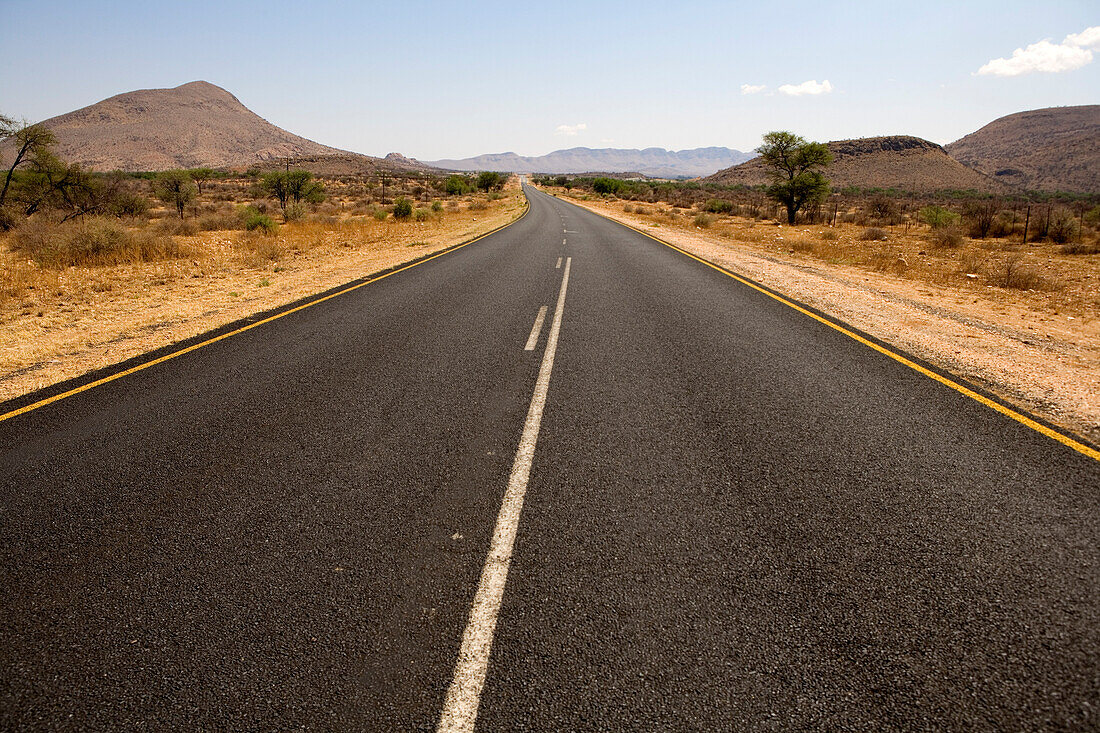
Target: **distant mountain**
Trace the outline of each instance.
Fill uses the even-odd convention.
[[[704,176],[749,159],[751,154],[723,147],[710,147],[691,150],[671,151],[660,148],[634,149],[594,149],[579,147],[552,152],[542,156],[521,156],[511,152],[485,155],[458,160],[441,160],[429,162],[432,166],[453,170],[471,171],[484,170],[539,173],[568,174],[592,172],[639,172],[647,176],[675,178]]]
[[[228,91],[204,81],[196,81],[170,89],[150,89],[127,92],[43,122],[57,137],[57,154],[66,161],[80,163],[99,170],[118,170],[141,171],[204,166],[215,167],[243,167],[267,161],[310,159],[327,162],[340,161],[343,167],[353,169],[426,167],[404,158],[382,160],[325,146],[281,129],[253,113]]]
[[[964,165],[950,156],[937,144],[913,136],[888,136],[828,142],[828,146],[835,158],[825,173],[834,189],[849,186],[864,188],[896,188],[904,191],[927,192],[952,189],[988,192],[1008,192],[1009,186]],[[727,184],[758,185],[768,183],[767,172],[760,158],[754,159],[710,176],[704,180]]]
[[[1057,190],[1081,193],[1100,193],[1100,105],[1088,105],[1039,109],[1005,116],[946,146],[947,152],[958,160],[1004,182],[1030,190]]]

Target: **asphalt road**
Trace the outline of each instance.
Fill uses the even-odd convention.
[[[0,727],[7,729],[286,729],[433,730],[439,725],[482,591],[502,591],[499,610],[488,604],[490,658],[472,702],[479,730],[672,730],[1097,729],[1100,723],[1100,464],[769,297],[646,237],[531,189],[529,215],[495,235],[375,283],[0,424]],[[488,550],[517,486],[525,490],[508,567],[504,582],[482,578]],[[545,305],[545,318],[529,351],[532,323]]]

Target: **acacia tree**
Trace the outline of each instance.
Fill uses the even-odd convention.
[[[198,168],[190,169],[189,172],[192,179],[196,185],[198,191],[198,195],[202,196],[202,187],[204,183],[212,177],[214,173],[213,169],[206,167],[200,167]]]
[[[16,152],[4,180],[3,186],[0,190],[0,207],[3,207],[14,177],[16,169],[21,163],[39,156],[49,155],[50,148],[56,141],[54,134],[47,128],[41,124],[16,123],[13,119],[0,115],[0,139],[10,138],[14,145]]]
[[[486,171],[479,174],[477,181],[477,187],[487,193],[491,189],[498,190],[503,187],[506,178],[499,173],[491,171]]]
[[[183,219],[186,206],[197,196],[197,189],[188,170],[170,170],[159,174],[154,187],[157,195],[162,201],[175,205],[181,220]]]
[[[309,171],[301,170],[292,171],[274,171],[264,175],[261,184],[264,191],[279,201],[280,206],[285,212],[289,202],[300,203],[304,200],[309,203],[318,203],[324,200],[324,186],[320,182],[313,180],[313,175]]]
[[[772,131],[763,136],[764,144],[758,149],[772,182],[766,191],[769,197],[786,207],[788,224],[795,224],[797,212],[803,207],[823,200],[829,194],[829,184],[820,170],[832,162],[833,156],[824,144],[809,141],[788,131]]]

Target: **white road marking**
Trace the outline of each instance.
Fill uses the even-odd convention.
[[[560,269],[562,263],[562,259],[563,258],[559,257],[555,266],[555,269]],[[563,239],[563,244],[565,244],[564,240]]]
[[[528,339],[523,350],[529,351],[534,350],[548,309],[547,306],[541,306],[535,320]]]
[[[571,258],[566,258],[562,282],[538,377],[489,550],[464,634],[453,680],[447,692],[438,728],[439,733],[473,732],[481,696],[485,681],[496,625],[508,572],[543,412],[545,406],[560,330],[570,271]]]
[[[579,233],[578,231],[572,230],[563,230],[565,234],[570,233]]]

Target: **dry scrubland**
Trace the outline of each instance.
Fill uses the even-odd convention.
[[[996,237],[972,238],[965,234],[965,220],[935,229],[919,221],[916,208],[906,213],[892,203],[875,198],[839,209],[836,227],[825,224],[779,225],[768,217],[772,207],[733,207],[735,212],[756,216],[707,213],[703,201],[690,208],[604,197],[581,191],[555,188],[550,191],[643,230],[827,312],[1095,441],[1100,441],[1100,236],[1084,216],[1084,230],[1074,230],[1069,242],[1045,241],[1022,244],[1023,214],[1017,211],[1016,224],[1003,212]],[[1032,208],[1032,215],[1045,215],[1046,206]]]
[[[208,182],[182,222],[173,209],[152,209],[137,217],[87,217],[62,223],[45,216],[32,217],[15,229],[0,236],[0,401],[103,367],[472,238],[519,217],[526,205],[514,180],[501,193],[448,195],[432,187],[436,180],[390,179],[382,205],[379,186],[352,180],[325,180],[326,202],[292,210],[298,221],[284,222],[277,203],[255,199],[254,183],[245,179]],[[400,221],[391,214],[395,197],[403,196],[413,201],[413,214]],[[245,230],[245,204],[254,221],[264,212],[277,228]],[[149,195],[147,181],[133,180],[134,193]]]

